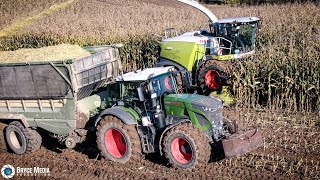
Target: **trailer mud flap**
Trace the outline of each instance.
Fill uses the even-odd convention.
[[[262,134],[260,129],[253,129],[243,132],[239,132],[237,133],[232,135],[226,139],[222,141],[223,146],[225,155],[227,157],[236,156],[240,156],[253,150],[263,145],[263,141]]]

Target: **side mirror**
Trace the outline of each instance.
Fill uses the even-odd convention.
[[[145,95],[144,97],[143,86],[142,88],[141,86],[137,88],[138,95],[139,97],[139,101],[143,102],[144,100],[145,102]]]

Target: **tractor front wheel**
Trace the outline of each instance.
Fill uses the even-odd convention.
[[[198,92],[199,94],[208,95],[213,91],[217,91],[222,89],[222,85],[223,87],[225,85],[227,80],[226,77],[227,66],[228,66],[227,62],[221,62],[214,60],[209,60],[201,66],[198,73]]]
[[[140,160],[142,156],[142,152],[140,139],[137,131],[134,125],[128,125],[124,124],[121,120],[116,117],[112,116],[105,116],[103,120],[101,120],[99,125],[97,128],[97,145],[100,151],[102,156],[109,160],[117,162],[124,163],[128,162],[129,160],[136,161]]]
[[[183,169],[188,169],[197,168],[206,165],[210,159],[210,155],[211,151],[210,146],[208,139],[204,133],[190,123],[185,123],[176,126],[170,130],[166,133],[163,141],[164,153],[170,164],[175,167]]]

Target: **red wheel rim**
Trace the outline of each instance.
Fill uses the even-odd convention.
[[[172,86],[170,81],[170,77],[168,75],[165,79],[165,86],[168,90],[172,90]]]
[[[105,146],[107,150],[110,154],[116,158],[122,158],[126,153],[127,148],[126,141],[123,135],[119,130],[113,128],[108,130],[107,130],[105,134]]]
[[[205,77],[205,82],[208,88],[212,90],[216,90],[220,88],[222,83],[221,82],[220,74],[215,70],[210,70],[206,72]]]
[[[188,141],[187,141],[183,138],[182,137],[178,137],[173,140],[171,144],[171,150],[172,154],[176,161],[177,161],[182,164],[186,164],[190,162],[193,156],[192,149]]]

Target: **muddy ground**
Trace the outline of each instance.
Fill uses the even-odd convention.
[[[298,117],[294,123],[289,120],[285,123],[271,122],[274,120],[280,122],[276,117],[274,119],[269,116],[265,118],[269,123],[255,122],[262,129],[265,142],[263,147],[251,152],[244,156],[225,159],[222,158],[223,154],[217,149],[213,152],[218,155],[213,156],[212,162],[208,163],[204,168],[190,171],[175,169],[169,166],[166,160],[159,155],[155,154],[146,156],[141,162],[133,162],[126,164],[120,164],[101,159],[94,141],[88,141],[78,145],[74,150],[65,149],[54,139],[44,134],[43,137],[43,146],[35,153],[23,155],[16,155],[9,152],[0,152],[0,158],[1,166],[5,164],[10,164],[16,167],[46,167],[50,168],[50,179],[320,179],[320,168],[319,164],[320,150],[320,142],[319,125],[315,123],[313,127],[309,124],[302,125]],[[250,113],[244,115],[244,121],[255,118],[260,119],[268,115],[257,115]],[[15,176],[14,179],[39,179],[48,178],[48,176]],[[309,117],[317,120],[319,117]],[[250,124],[247,121],[243,124]]]

